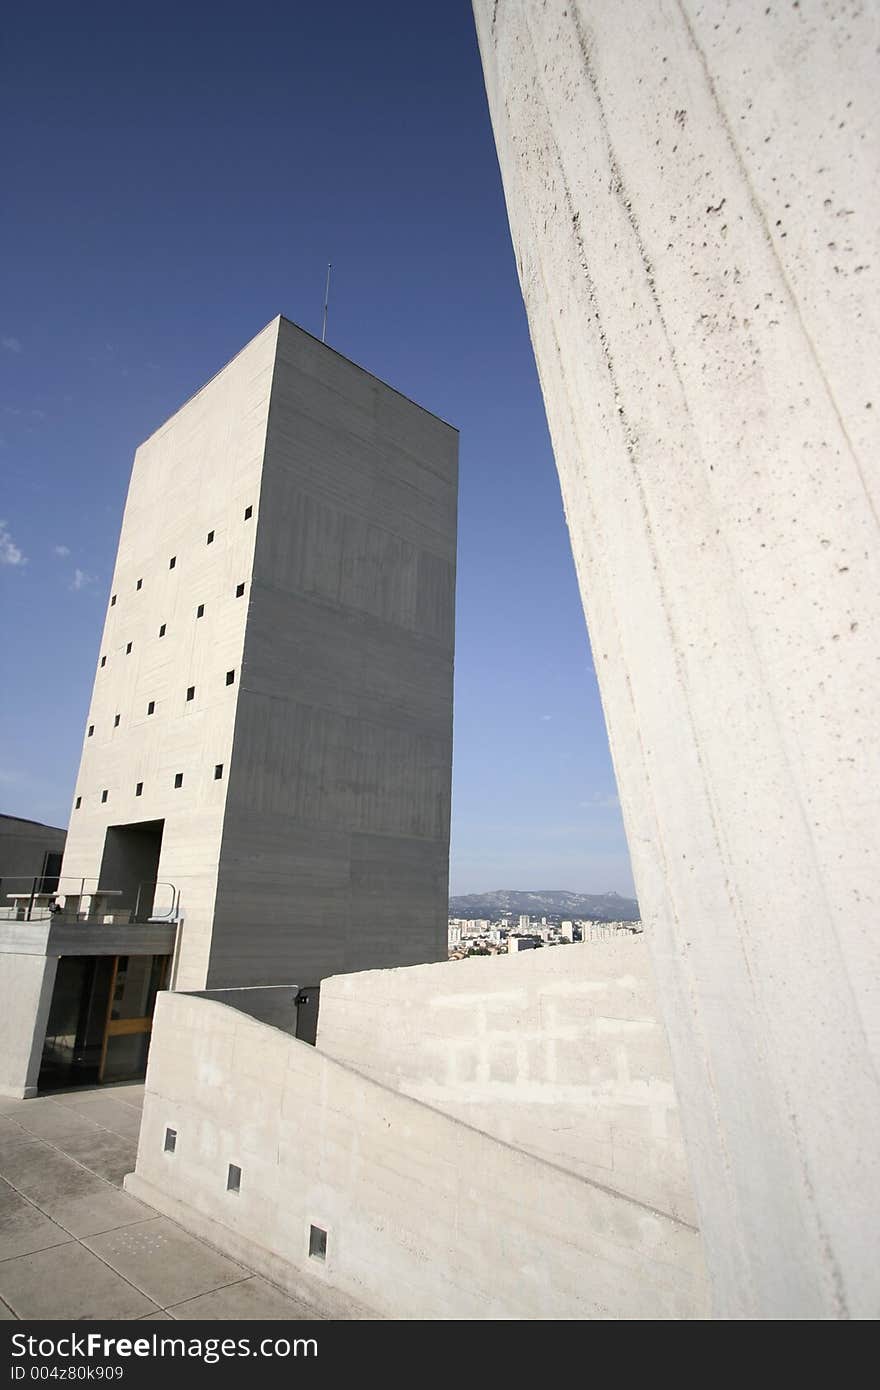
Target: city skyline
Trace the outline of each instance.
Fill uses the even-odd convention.
[[[135,448],[248,338],[279,311],[319,335],[326,263],[333,261],[328,343],[461,428],[461,488],[451,890],[459,895],[513,882],[547,883],[577,891],[634,892],[616,790],[536,373],[520,298],[469,8],[462,3],[396,26],[400,6],[347,10],[343,36],[336,15],[286,17],[259,5],[249,34],[200,25],[197,8],[175,20],[175,57],[164,40],[170,9],[134,54],[119,17],[108,7],[88,37],[62,12],[48,36],[23,12],[10,25],[4,102],[10,141],[5,310],[0,325],[0,463],[7,481],[0,517],[0,583],[6,623],[16,631],[15,660],[35,678],[5,688],[0,803],[8,813],[66,825],[123,500]],[[346,97],[329,112],[321,97],[329,81]],[[157,73],[163,89],[161,116],[148,98]],[[237,107],[232,152],[229,102]]]

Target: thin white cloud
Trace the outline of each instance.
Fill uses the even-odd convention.
[[[10,534],[5,520],[0,520],[0,564],[16,567],[25,565],[27,560],[23,553]]]
[[[13,336],[7,335],[0,338],[0,345],[5,350],[15,354],[20,354],[24,351],[20,340]]]
[[[543,714],[545,715],[540,716],[541,722],[548,722],[552,720],[553,716],[548,714]]]
[[[70,586],[71,590],[77,592],[84,590],[93,584],[97,581],[97,576],[89,574],[77,567],[74,572],[74,576]]]
[[[69,547],[62,545],[56,545],[54,548],[54,553],[58,556],[63,558],[68,557],[71,553]]]

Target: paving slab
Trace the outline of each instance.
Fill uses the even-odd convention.
[[[150,1218],[153,1211],[81,1166],[77,1161],[42,1141],[24,1135],[21,1140],[0,1139],[0,1174],[53,1221],[75,1236],[91,1235]]]
[[[58,1107],[68,1113],[126,1138],[137,1140],[141,1122],[141,1112],[139,1108],[109,1096],[101,1096],[90,1093],[70,1104]],[[26,1121],[19,1118],[17,1123],[26,1123]]]
[[[0,1299],[0,1320],[17,1320],[16,1314]]]
[[[155,1304],[77,1242],[72,1243],[0,1263],[0,1296],[19,1319],[69,1320],[138,1318],[157,1309]]]
[[[137,1141],[120,1136],[105,1129],[95,1129],[92,1133],[71,1135],[57,1141],[57,1145],[65,1154],[74,1159],[94,1174],[120,1189],[123,1178],[135,1168],[137,1153]]]
[[[259,1276],[254,1276],[172,1306],[168,1310],[176,1320],[198,1319],[243,1321],[250,1320],[321,1320],[314,1310],[288,1297]]]
[[[164,1309],[247,1277],[252,1273],[187,1233],[167,1218],[156,1219],[88,1238],[84,1244]]]
[[[4,1181],[0,1180],[0,1261],[32,1253],[71,1241],[71,1235],[53,1222]]]
[[[7,1097],[0,1097],[0,1116],[9,1116],[13,1117],[16,1115],[18,1108],[27,1103],[29,1103],[21,1100]]]
[[[160,1311],[148,1314],[140,1319],[145,1321],[156,1320],[173,1320],[170,1314],[164,1311]]]
[[[24,1103],[25,1108],[13,1118],[27,1132],[38,1138],[54,1142],[74,1134],[82,1134],[95,1131],[95,1123],[69,1108],[54,1103],[36,1100]]]

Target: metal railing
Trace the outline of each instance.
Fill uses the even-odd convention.
[[[116,924],[176,921],[179,913],[179,892],[171,882],[146,880],[139,883],[135,889],[116,888],[101,884],[98,879],[65,875],[48,877],[42,876],[0,875],[0,921],[34,922],[51,920],[97,924]]]

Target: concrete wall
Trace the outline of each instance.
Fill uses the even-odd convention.
[[[332,972],[445,958],[450,804],[457,487],[457,432],[289,322],[281,320],[271,400],[250,613],[240,685],[208,980],[210,987],[292,980],[313,984]]]
[[[878,6],[791,5],[579,0],[475,0],[477,25],[512,234],[609,731],[643,919],[651,941],[718,1314],[731,1317],[874,1317],[880,1304],[878,1169],[880,1137],[877,891],[878,733],[873,697],[880,637],[877,527],[878,185]]]
[[[136,1171],[125,1187],[294,1292],[323,1280],[325,1311],[331,1316],[361,1315],[408,1319],[694,1318],[704,1316],[705,1300],[699,1237],[691,1227],[528,1155],[378,1084],[308,1046],[213,1001],[163,993],[157,1005]],[[323,1264],[307,1255],[312,1223],[328,1232],[327,1261]],[[241,1192],[226,1192],[228,1164],[241,1167]],[[175,1153],[164,1153],[165,1127],[178,1131]]]
[[[111,590],[90,708],[78,777],[63,868],[64,876],[98,878],[107,826],[164,820],[159,876],[179,888],[184,925],[177,981],[183,989],[206,983],[217,871],[238,688],[224,683],[227,670],[240,670],[247,617],[269,401],[278,328],[276,319],[136,451]],[[237,600],[234,589],[245,581],[246,597]],[[176,773],[183,772],[183,787],[173,788]],[[214,780],[216,764],[224,765],[224,777]],[[194,700],[186,700],[188,687],[196,687]]]
[[[197,997],[211,999],[282,1031],[295,1036],[297,1028],[297,1011],[296,998],[300,988],[295,985],[234,988],[192,992]]]
[[[664,1029],[657,1015],[651,965],[643,937],[487,958],[341,976],[323,981],[317,1043],[320,1051],[397,1090],[538,1157],[693,1224],[695,1220]]]
[[[17,953],[0,951],[0,1094],[17,1098],[26,1098],[36,1094],[43,1045],[57,967],[57,958],[34,953]]]

